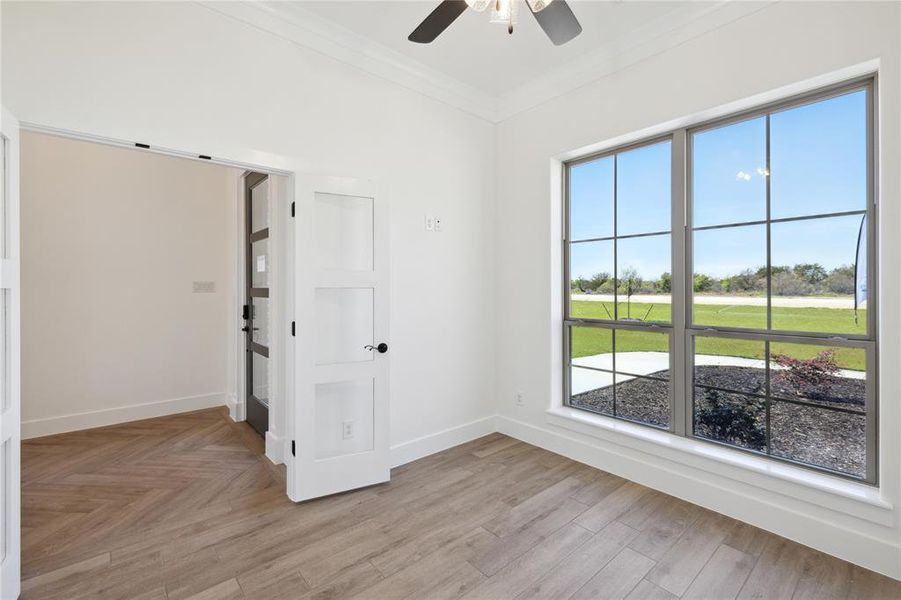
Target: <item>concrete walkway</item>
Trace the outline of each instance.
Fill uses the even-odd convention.
[[[572,359],[573,365],[571,380],[571,390],[573,395],[613,385],[613,374],[579,367],[590,367],[594,369],[613,369],[613,353],[605,353]],[[669,369],[669,354],[664,352],[619,352],[617,356],[617,370],[635,375],[645,375]],[[695,356],[695,366],[735,366],[765,369],[765,360],[739,357],[700,354]],[[865,371],[839,370],[839,376],[852,379],[866,379]],[[616,374],[616,384],[632,380],[633,376]],[[779,365],[772,365],[772,369],[780,369]]]
[[[771,305],[779,307],[799,307],[822,308],[853,309],[854,304],[853,297],[819,297],[809,296],[791,297],[773,296]],[[696,304],[719,305],[766,306],[766,297],[734,296],[695,295],[694,299]],[[633,295],[631,299],[632,303],[645,303],[670,304],[672,298],[668,295]],[[579,301],[613,302],[615,297],[611,294],[573,294],[571,299]],[[625,297],[621,297],[619,302],[625,302]]]

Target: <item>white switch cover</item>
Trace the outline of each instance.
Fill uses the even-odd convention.
[[[425,215],[425,231],[435,231],[435,218],[429,215]]]
[[[342,435],[343,439],[350,439],[354,437],[354,426],[353,428],[354,422],[352,421],[344,421],[342,425]]]
[[[193,281],[193,293],[215,293],[215,282],[211,281]]]

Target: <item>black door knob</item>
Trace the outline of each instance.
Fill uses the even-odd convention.
[[[386,353],[388,350],[388,345],[383,342],[376,345],[378,346],[366,345],[365,348],[370,351],[376,350],[380,353]]]

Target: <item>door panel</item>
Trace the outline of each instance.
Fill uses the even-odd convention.
[[[295,298],[298,341],[295,352],[295,392],[293,417],[295,453],[288,461],[289,495],[296,502],[390,480],[388,448],[388,374],[389,370],[388,333],[388,262],[387,201],[370,182],[336,178],[299,177],[296,182],[295,255]]]
[[[316,268],[328,270],[373,271],[373,198],[325,193],[315,193],[315,234]]]
[[[374,431],[373,415],[374,411],[374,382],[370,377],[359,380],[324,383],[315,385],[316,405],[317,431],[325,432],[330,428],[338,428],[332,434],[321,436],[316,448],[316,459],[318,460],[373,451]]]
[[[366,361],[374,361],[374,353],[365,348],[373,344],[374,326],[374,290],[370,288],[317,288],[315,292],[316,325],[317,365]]]
[[[257,288],[268,288],[269,284],[269,242],[268,238],[264,238],[251,243],[251,265],[252,273],[251,277],[252,287]]]
[[[245,306],[246,358],[246,392],[247,422],[261,435],[265,436],[269,422],[269,387],[270,371],[269,348],[269,300],[271,281],[270,277],[271,265],[269,251],[269,224],[270,220],[269,177],[261,173],[249,173],[245,175],[246,289]]]
[[[270,346],[269,337],[270,301],[268,297],[253,297],[249,299],[252,313],[253,327],[251,331],[252,335],[252,341],[256,344],[268,347]]]
[[[0,182],[0,270],[0,598],[17,598],[20,588],[20,391],[19,224],[19,151],[18,122],[4,108],[0,120],[0,168],[2,175]]]

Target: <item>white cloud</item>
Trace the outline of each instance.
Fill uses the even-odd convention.
[[[750,181],[752,175],[743,171],[739,171],[736,175],[736,179],[742,181]]]

